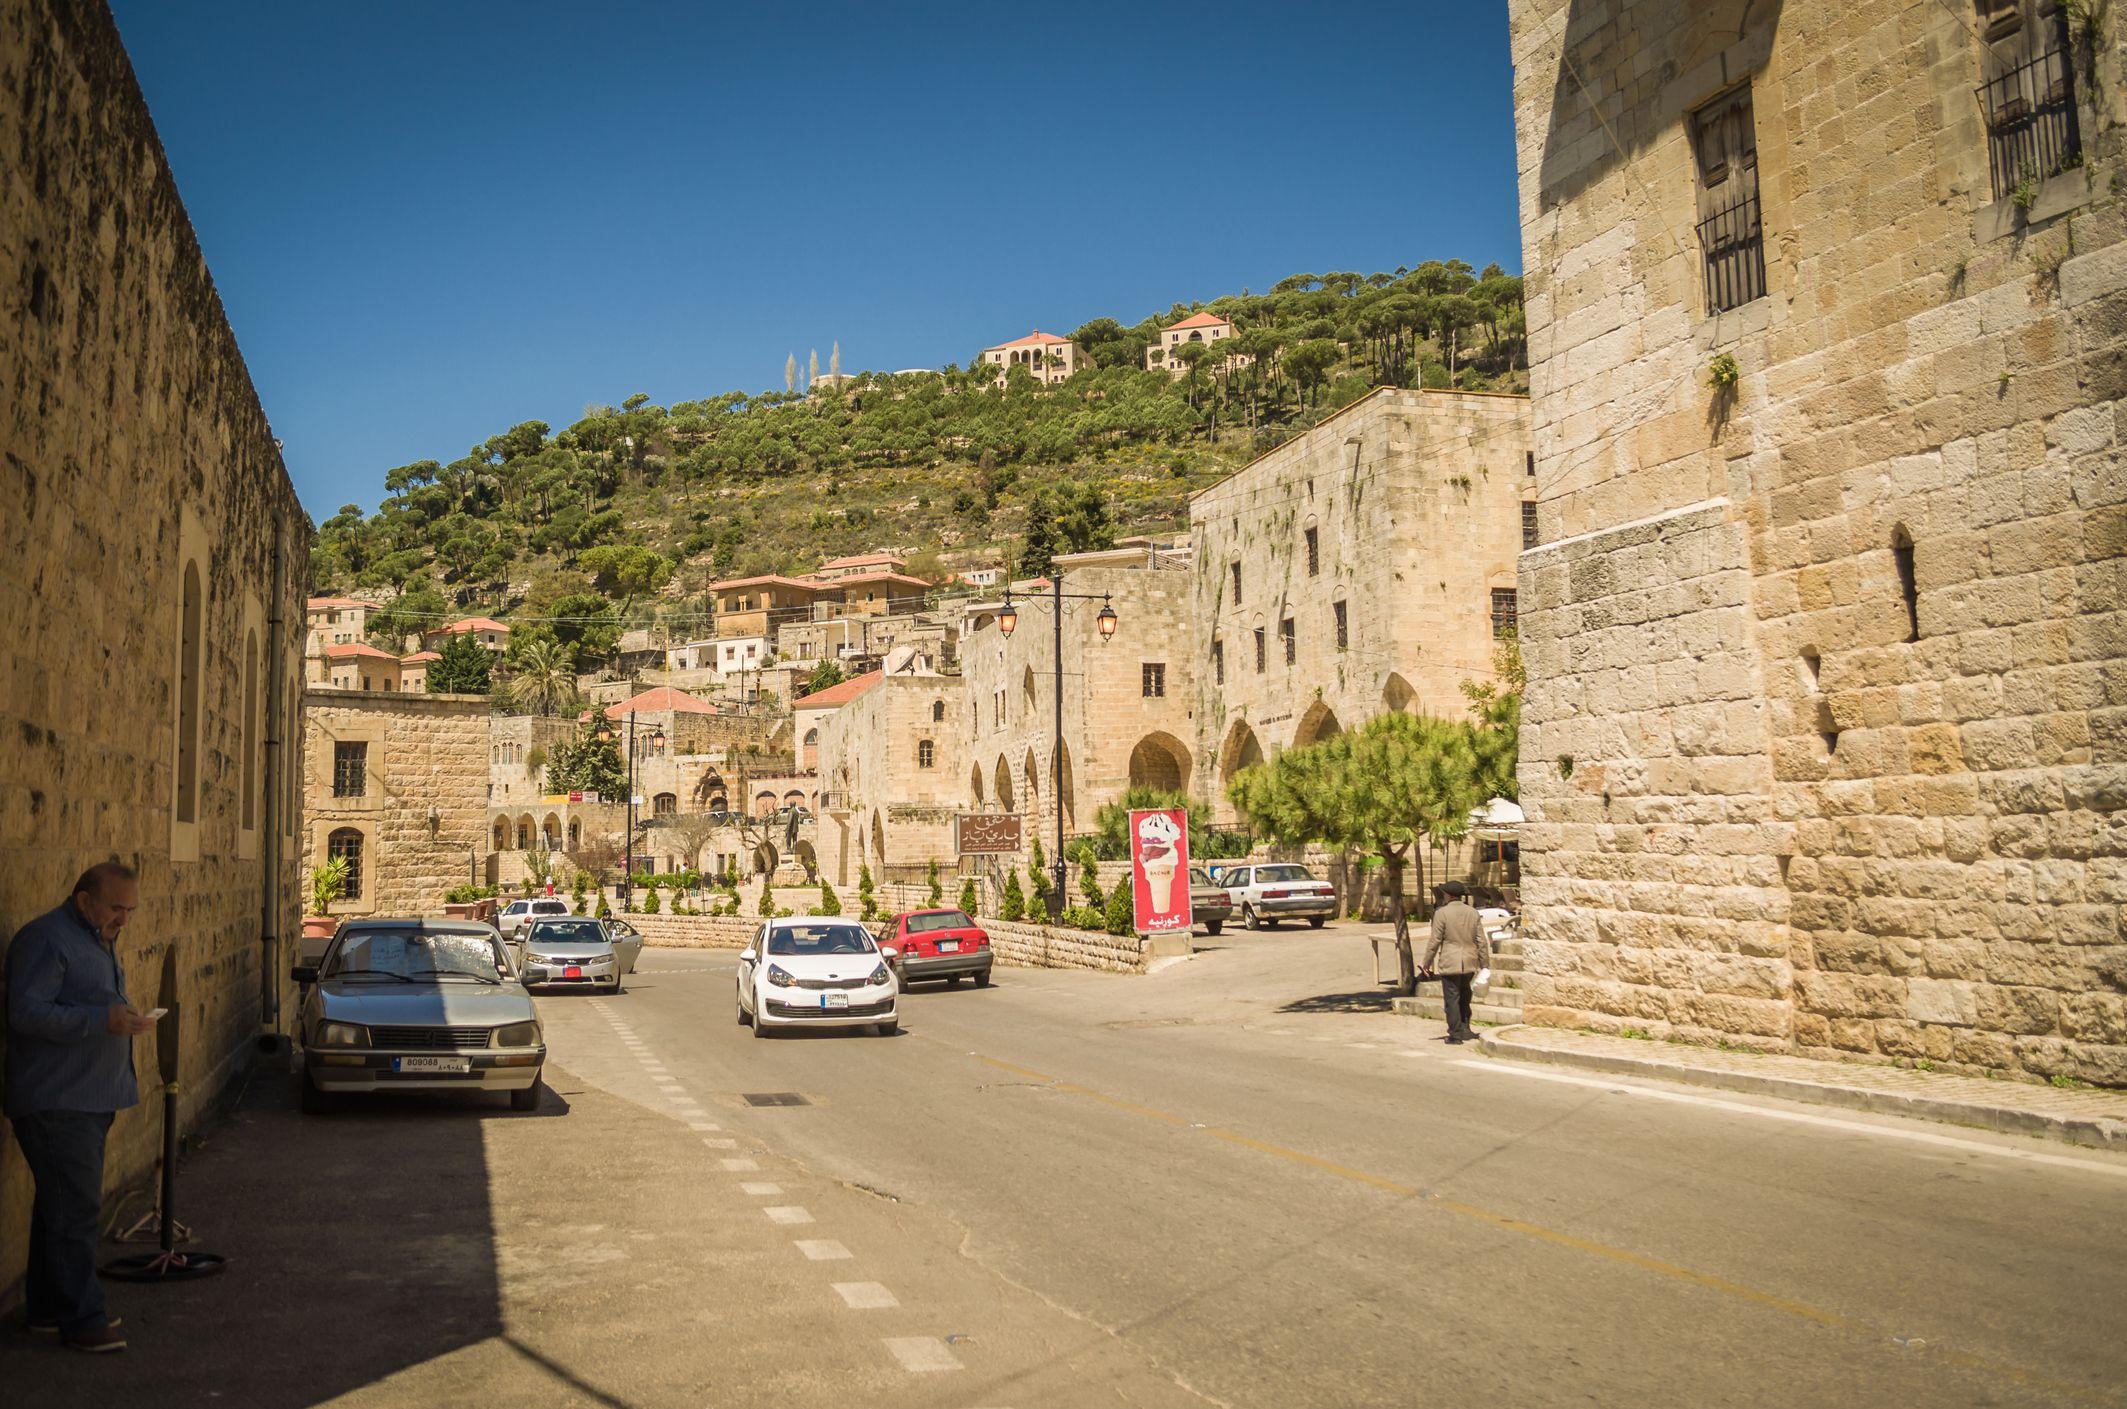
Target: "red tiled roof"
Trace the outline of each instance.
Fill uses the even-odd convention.
[[[473,617],[459,620],[440,628],[440,632],[446,634],[458,634],[482,631],[497,631],[508,634],[512,628],[506,624],[484,617]]]
[[[802,578],[789,577],[778,574],[767,574],[747,578],[723,580],[709,584],[708,591],[720,591],[767,584],[774,584],[796,587],[811,591],[820,591],[822,585],[818,582]]]
[[[442,658],[439,652],[425,650],[402,657],[402,664],[413,664],[439,660]]]
[[[1002,347],[1011,347],[1031,345],[1063,345],[1068,343],[1069,339],[1037,330],[1026,336],[997,346]]]
[[[605,711],[606,718],[618,720],[630,713],[717,713],[715,706],[672,687],[657,687],[607,707]]]
[[[1169,326],[1170,329],[1186,329],[1226,325],[1231,321],[1213,313],[1205,311],[1193,315]]]
[[[902,557],[889,553],[876,553],[872,554],[839,557],[823,564],[821,570],[862,566],[877,564],[890,564],[898,566],[905,561]]]
[[[898,583],[928,589],[931,585],[927,580],[895,572],[872,572],[846,576],[822,583],[823,589],[834,590],[847,586],[884,581]]]
[[[882,671],[874,670],[848,679],[833,687],[798,698],[793,703],[792,709],[832,709],[847,703],[869,689],[882,678]]]
[[[340,643],[325,646],[324,654],[329,658],[377,658],[396,661],[400,659],[390,653],[364,643]]]
[[[315,611],[347,607],[360,607],[377,610],[377,604],[366,600],[347,597],[329,596],[308,598],[305,610]]]

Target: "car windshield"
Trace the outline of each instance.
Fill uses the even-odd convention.
[[[906,929],[913,934],[942,930],[969,928],[973,926],[973,921],[961,911],[954,910],[910,915],[907,920]]]
[[[1308,881],[1314,879],[1302,865],[1268,865],[1256,867],[1255,879],[1258,883]]]
[[[1190,875],[1192,883],[1203,885],[1215,885],[1214,880],[1207,871],[1202,868],[1191,868]]]
[[[529,940],[535,942],[578,944],[607,942],[607,935],[601,921],[593,920],[544,920],[536,922],[529,931]]]
[[[857,924],[840,923],[779,927],[771,930],[767,942],[767,952],[772,955],[791,956],[863,954],[873,952],[875,945],[870,935]]]
[[[336,948],[327,977],[356,978],[371,975],[426,981],[452,975],[494,980],[501,965],[491,941],[483,935],[461,932],[426,932],[418,930],[360,931],[344,939]]]

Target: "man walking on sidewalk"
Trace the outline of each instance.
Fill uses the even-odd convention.
[[[5,956],[7,1036],[4,1105],[34,1182],[26,1280],[26,1306],[30,1331],[57,1335],[72,1348],[92,1352],[122,1351],[126,1344],[107,1312],[95,1265],[103,1186],[105,1140],[115,1112],[137,1104],[133,1039],[155,1025],[128,1002],[114,942],[139,901],[135,871],[113,860],[90,867],[77,882],[71,898],[19,930]]]
[[[1490,966],[1489,942],[1477,911],[1465,901],[1466,888],[1453,881],[1443,888],[1449,901],[1435,910],[1422,968],[1440,978],[1444,1012],[1449,1029],[1448,1043],[1459,1044],[1474,1040],[1476,1035],[1469,1025],[1473,974]]]

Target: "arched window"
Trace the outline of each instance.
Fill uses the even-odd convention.
[[[342,828],[329,833],[327,849],[328,858],[345,860],[346,876],[342,899],[350,901],[361,899],[363,838],[359,831],[351,828]]]
[[[944,721],[946,714],[946,703],[941,699],[933,702],[931,710],[931,717],[934,723]]]
[[[658,794],[653,798],[653,814],[657,816],[672,816],[677,814],[677,799],[676,794],[667,792]]]
[[[175,820],[180,824],[196,824],[198,817],[198,736],[201,702],[203,639],[203,585],[198,562],[186,561],[182,582],[176,754]]]
[[[819,731],[816,726],[806,732],[803,742],[806,747],[813,747],[818,744],[819,736]]]
[[[532,845],[532,831],[530,822],[521,820],[517,827],[517,850],[530,850]]]
[[[493,849],[498,852],[509,849],[509,836],[507,823],[501,820],[497,820],[494,825],[493,834]]]
[[[933,740],[925,739],[918,742],[917,759],[919,768],[929,769],[935,765],[935,746]]]
[[[581,821],[573,818],[568,824],[568,841],[569,849],[573,851],[581,848]]]
[[[243,665],[243,711],[241,829],[254,832],[258,824],[258,799],[256,795],[258,780],[259,716],[259,655],[257,634],[255,630],[247,633]]]

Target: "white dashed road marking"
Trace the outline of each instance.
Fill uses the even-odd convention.
[[[807,1259],[815,1261],[846,1260],[853,1256],[847,1248],[838,1241],[822,1239],[799,1239],[794,1244]]]
[[[709,1131],[718,1131],[722,1128],[716,1123],[704,1121],[689,1121],[690,1129],[698,1132]]]
[[[726,1150],[735,1148],[737,1142],[733,1139],[727,1138],[704,1137],[703,1144],[709,1148]]]
[[[770,1206],[763,1209],[764,1214],[774,1223],[787,1226],[810,1224],[815,1220],[808,1210],[800,1206]]]
[[[740,1184],[741,1190],[748,1195],[758,1197],[776,1196],[782,1194],[782,1187],[778,1183],[763,1181],[747,1181]]]
[[[840,1282],[832,1284],[833,1289],[851,1309],[884,1309],[899,1306],[898,1300],[887,1288],[877,1282]]]
[[[962,1368],[958,1360],[940,1339],[930,1337],[885,1338],[884,1345],[904,1369],[913,1372],[932,1372],[956,1370]]]
[[[721,1166],[726,1172],[746,1172],[757,1171],[760,1167],[754,1159],[741,1157],[739,1158],[725,1158],[719,1161]]]

